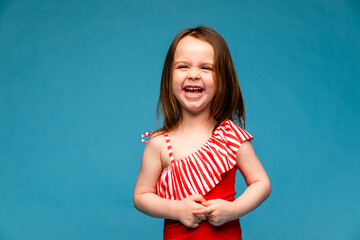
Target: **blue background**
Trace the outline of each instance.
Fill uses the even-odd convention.
[[[198,1],[79,1],[2,0],[0,4],[0,239],[12,240],[29,239],[162,239],[162,220],[149,217],[133,208],[132,195],[144,146],[139,139],[141,132],[156,129],[155,110],[158,96],[162,66],[167,49],[175,35],[184,28],[204,24],[212,27],[222,35],[228,43],[239,76],[247,111],[246,130],[255,136],[254,148],[272,180],[272,193],[269,199],[256,210],[241,219],[244,239],[360,239],[360,180],[359,176],[360,134],[360,2],[355,0],[324,0],[284,1],[280,0]],[[246,186],[239,173],[237,188],[240,194]]]

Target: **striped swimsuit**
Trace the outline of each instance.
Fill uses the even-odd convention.
[[[213,134],[201,148],[192,154],[179,160],[175,161],[172,152],[170,139],[167,133],[164,134],[171,162],[169,166],[162,171],[160,178],[157,184],[157,194],[162,198],[174,200],[180,200],[194,194],[202,194],[206,200],[222,198],[221,199],[233,201],[236,193],[234,189],[236,169],[236,154],[242,142],[248,140],[252,141],[253,137],[248,133],[230,120],[225,120],[216,128]],[[239,220],[230,221],[220,226],[216,227],[205,221],[200,224],[198,228],[192,229],[186,227],[178,221],[166,219],[164,227],[164,239],[200,239],[231,239],[241,239],[241,230]],[[148,132],[142,135],[141,139],[145,142],[144,137],[152,134]]]

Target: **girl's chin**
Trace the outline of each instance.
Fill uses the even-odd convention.
[[[182,110],[195,115],[196,114],[200,114],[206,112],[210,112],[210,107],[200,104],[202,105],[184,104],[186,105],[182,105]]]

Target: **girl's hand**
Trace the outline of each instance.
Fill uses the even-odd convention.
[[[200,213],[196,215],[193,214],[194,211],[205,209],[205,208],[201,203],[205,202],[206,201],[203,197],[202,195],[198,194],[196,195],[192,195],[180,201],[181,207],[180,205],[179,216],[179,221],[186,226],[192,228],[197,228],[202,221],[207,219],[206,215]]]
[[[204,215],[208,218],[209,223],[215,226],[219,226],[231,220],[233,220],[237,218],[234,216],[235,204],[232,202],[227,201],[222,199],[213,199],[215,200],[210,200],[202,203],[202,205],[206,207],[205,208],[193,211],[193,214],[196,216],[200,215]]]

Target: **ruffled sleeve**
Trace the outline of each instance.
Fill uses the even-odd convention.
[[[228,171],[233,168],[236,164],[236,155],[238,150],[243,142],[248,140],[251,141],[253,140],[253,137],[243,129],[230,120],[226,120],[222,122],[214,132],[213,136],[209,144],[210,148],[208,148],[212,156],[218,156],[218,158],[213,158],[222,164],[218,164],[220,167],[220,175]]]
[[[230,150],[231,154],[236,156],[236,154],[239,148],[244,141],[248,141],[252,142],[254,138],[254,137],[230,120],[226,120],[219,129],[220,133],[221,131],[223,132],[223,136],[229,150]]]

